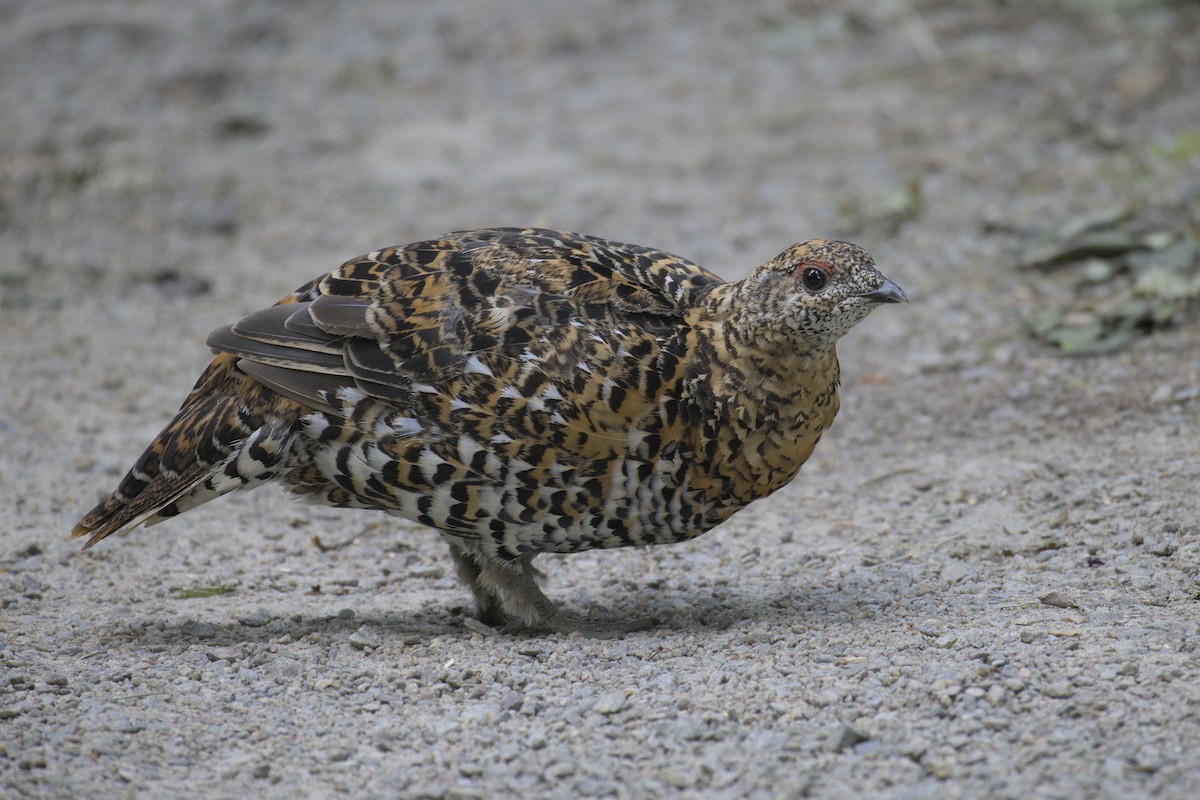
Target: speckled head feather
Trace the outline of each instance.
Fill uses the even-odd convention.
[[[757,330],[764,347],[772,344],[802,351],[818,351],[830,347],[881,302],[907,302],[903,292],[877,269],[872,258],[863,248],[848,242],[817,239],[794,245],[756,269],[750,279],[739,287],[739,295],[731,309],[722,308],[720,313],[731,314],[740,309],[748,315],[737,323],[749,330]]]
[[[277,304],[213,332],[208,341],[217,353],[171,423],[159,434],[114,491],[75,526],[89,546],[125,527],[164,520],[235,489],[274,480],[310,500],[335,506],[377,509],[441,530],[485,620],[542,629],[628,629],[638,623],[593,623],[556,609],[538,588],[531,559],[539,553],[676,542],[698,535],[792,480],[837,412],[838,365],[833,343],[878,304],[905,299],[860,247],[820,239],[791,247],[743,280],[729,283],[681,258],[659,250],[568,233],[536,229],[483,229],[368,253],[297,289]]]

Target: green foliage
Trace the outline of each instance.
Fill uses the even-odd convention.
[[[1048,240],[1031,249],[1021,264],[1027,269],[1044,271],[1059,268],[1071,269],[1075,283],[1072,298],[1065,304],[1035,312],[1025,321],[1031,334],[1055,345],[1064,353],[1075,355],[1104,353],[1119,349],[1136,337],[1177,323],[1200,304],[1200,241],[1192,230],[1185,228],[1135,233],[1128,229],[1129,212],[1121,208],[1067,221]]]
[[[183,590],[175,594],[176,599],[192,599],[216,597],[231,594],[236,590],[232,587],[222,586],[204,586]]]

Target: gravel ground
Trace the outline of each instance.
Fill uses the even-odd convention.
[[[1016,269],[1023,247],[1070,218],[1123,204],[1145,226],[1200,226],[1200,10],[1195,3],[1112,2],[628,2],[174,3],[0,3],[0,795],[39,797],[467,797],[1192,798],[1200,796],[1200,323],[1195,314],[1112,355],[1072,360],[1025,335],[1021,321],[1077,290],[1060,272]],[[376,515],[297,506],[275,489],[230,498],[82,554],[65,534],[169,417],[207,359],[202,337],[360,251],[492,223],[548,225],[669,248],[734,279],[798,239],[846,235],[865,245],[914,302],[879,310],[844,341],[843,413],[797,482],[706,536],[672,548],[545,558],[551,595],[573,609],[661,616],[662,628],[617,639],[498,636],[476,623],[442,546],[430,531]]]

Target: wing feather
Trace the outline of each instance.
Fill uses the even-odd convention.
[[[294,324],[292,320],[307,315],[309,303],[284,305],[275,305],[250,314],[229,327],[229,332],[237,337],[265,343],[337,355],[341,353],[341,344],[314,324],[303,325],[299,320]]]
[[[489,229],[451,233],[440,239],[381,250],[351,260],[316,283],[318,294],[310,301],[260,311],[212,334],[209,345],[238,357],[241,369],[270,388],[315,410],[337,411],[337,391],[349,386],[445,431],[468,424],[499,440],[544,440],[547,445],[584,459],[599,458],[627,445],[627,434],[639,418],[656,410],[663,381],[654,376],[674,358],[664,344],[683,326],[686,312],[720,278],[664,251],[561,232],[532,229]]]
[[[348,382],[342,376],[278,366],[244,358],[237,362],[237,367],[267,387],[308,407],[326,412],[337,413],[334,401],[338,391],[347,386]]]
[[[257,362],[307,371],[337,374],[345,371],[344,360],[340,351],[332,352],[284,343],[287,338],[283,333],[274,337],[274,342],[265,341],[260,327],[260,338],[251,338],[238,334],[236,324],[224,326],[212,332],[205,342],[214,350]]]

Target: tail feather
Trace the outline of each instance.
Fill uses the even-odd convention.
[[[274,478],[286,467],[294,435],[292,426],[273,416],[243,440],[219,463],[210,468],[200,480],[194,482],[182,493],[144,520],[145,525],[150,526],[182,513],[236,489],[251,488]]]
[[[223,354],[214,358],[174,418],[149,446],[111,494],[82,518],[72,531],[72,538],[87,537],[84,550],[115,532],[142,523],[151,524],[183,512],[235,489],[255,485],[275,477],[288,461],[296,423],[303,407],[273,392],[236,369],[236,358]]]

